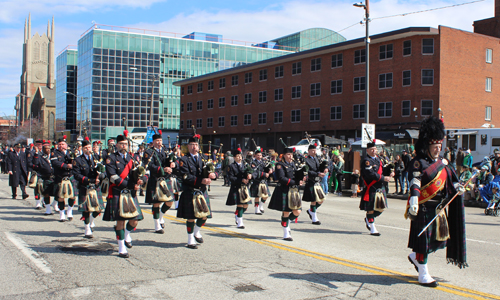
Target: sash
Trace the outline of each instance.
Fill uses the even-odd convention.
[[[369,189],[378,181],[374,180],[369,184],[367,184],[363,177],[363,181],[366,187],[366,192],[365,192],[362,200],[368,202],[369,200]],[[379,160],[380,164],[379,168],[377,172],[377,173],[380,177],[382,174],[382,164],[381,160]]]
[[[124,169],[120,175],[123,181],[128,176],[131,169],[132,169],[133,163],[133,159],[131,159],[127,164]],[[108,199],[110,199],[113,197],[112,188],[116,186],[118,186],[114,183],[110,185],[108,195]]]

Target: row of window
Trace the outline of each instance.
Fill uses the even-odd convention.
[[[378,118],[389,118],[393,116],[393,102],[382,102],[378,104]],[[433,100],[421,100],[421,116],[427,116],[432,115],[433,109]],[[364,119],[366,111],[365,108],[365,104],[355,104],[353,107],[353,119]],[[332,106],[330,109],[330,120],[334,121],[338,120],[342,120],[342,106]],[[309,121],[311,122],[320,121],[321,112],[321,108],[309,108]],[[402,117],[409,117],[411,114],[411,100],[404,100],[402,103],[402,109],[401,113]],[[301,122],[301,109],[291,110],[291,116],[290,123],[296,123]],[[279,124],[283,123],[283,111],[276,111],[274,114],[274,124]],[[263,125],[267,124],[267,112],[258,113],[258,125]],[[252,119],[251,114],[245,114],[243,117],[243,125],[247,126],[252,125]],[[238,115],[230,116],[230,126],[238,126]],[[218,127],[225,127],[225,116],[218,116]],[[213,128],[213,118],[209,117],[207,120],[207,128]],[[202,128],[202,118],[196,120],[196,128]],[[191,128],[192,120],[186,120],[187,128]],[[180,129],[183,129],[183,120],[180,123]]]

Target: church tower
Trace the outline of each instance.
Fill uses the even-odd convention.
[[[21,89],[20,93],[17,97],[16,106],[18,120],[18,124],[22,126],[25,121],[29,120],[32,109],[33,98],[39,87],[44,87],[51,90],[55,88],[55,68],[54,45],[54,18],[52,18],[52,22],[48,21],[46,34],[41,35],[37,32],[32,37],[31,32],[31,14],[25,21],[23,51],[23,60],[21,80]]]

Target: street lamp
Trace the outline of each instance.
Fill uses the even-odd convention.
[[[358,7],[364,8],[365,10],[366,38],[365,36],[366,52],[366,74],[365,83],[366,87],[365,96],[365,123],[369,123],[369,46],[370,42],[369,33],[369,21],[370,23],[369,14],[369,0],[365,0],[365,5],[361,2],[357,3],[354,3],[353,6]]]
[[[158,76],[145,73],[146,72],[141,71],[136,67],[130,67],[130,70],[137,71],[138,71],[144,74],[150,78],[151,80],[152,89],[151,94],[150,116],[150,118],[149,122],[152,129],[153,127],[153,111],[154,93],[154,89],[155,81],[159,80]]]
[[[83,109],[83,99],[88,99],[88,97],[78,96],[75,94],[70,92],[64,91],[65,94],[68,94],[73,96],[78,99],[78,98],[82,99],[80,101],[81,110],[80,113],[80,122],[79,135],[78,139],[83,139],[82,136],[82,123],[83,119],[82,115]],[[55,123],[55,118],[54,121]],[[54,133],[55,135],[55,132]]]

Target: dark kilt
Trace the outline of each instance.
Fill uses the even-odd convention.
[[[370,189],[369,200],[370,201],[364,201],[363,198],[364,194],[361,195],[360,206],[359,205],[360,210],[369,211],[373,211],[374,209],[374,205],[375,199],[376,189]],[[387,195],[384,187],[383,187],[379,189],[382,189],[384,195],[384,199],[386,199],[386,204],[387,202]]]
[[[182,193],[179,199],[179,203],[177,211],[177,217],[185,219],[196,219],[194,214],[193,197],[194,191],[190,189],[185,189]],[[209,197],[205,187],[201,190],[204,196],[210,211],[210,215],[206,218],[212,218],[212,212]]]
[[[304,188],[304,192],[303,194],[302,201],[309,202],[315,202],[316,200],[316,196],[314,190],[314,184],[316,183],[311,183],[307,182]]]
[[[87,212],[87,206],[85,202],[86,194],[86,189],[81,189],[83,190],[79,191],[78,198],[78,211],[81,212]],[[100,207],[103,208],[105,207],[100,186],[99,184],[96,188],[96,191]]]
[[[127,219],[120,216],[119,209],[119,199],[120,193],[115,191],[114,189],[112,198],[108,198],[103,218],[104,221],[112,221],[135,220],[140,220],[144,219],[141,208],[140,208],[138,200],[136,191],[134,190],[131,191],[133,199],[139,213],[139,215],[131,219]]]
[[[156,193],[156,188],[157,180],[155,179],[151,180],[151,179],[148,181],[146,193],[145,203],[149,204],[158,203],[164,203],[160,201],[157,201],[155,197],[154,197]],[[164,180],[166,180],[167,187],[169,191],[172,195],[172,201],[176,200],[173,198],[174,193],[174,189],[172,185],[172,180],[169,178]]]
[[[268,206],[269,209],[280,211],[290,212],[293,211],[289,208],[288,203],[288,194],[289,188],[282,188],[282,187],[278,185],[274,190],[273,195],[272,193],[271,199]]]
[[[435,217],[436,213],[435,211],[439,201],[433,201],[431,200],[419,205],[419,209],[416,220],[411,222],[408,246],[410,248],[417,253],[426,254],[431,253],[446,247],[448,241],[436,241],[436,222],[432,223],[424,233],[419,238],[418,235],[427,224]]]
[[[45,179],[47,180],[43,180],[43,189],[42,196],[48,194],[50,198],[55,196],[54,191],[55,193],[55,183],[53,179]]]
[[[250,201],[246,203],[242,203],[240,202],[240,198],[238,190],[239,189],[239,185],[235,185],[231,184],[229,192],[227,197],[226,204],[226,205],[230,206],[237,205],[242,205],[251,203],[251,201]]]
[[[75,198],[78,197],[79,193],[79,185],[77,181],[74,177],[75,176],[71,176],[70,179],[72,185]],[[56,183],[54,183],[53,191],[54,197],[58,198],[59,187],[59,183],[63,182],[62,181],[62,178],[56,180]]]
[[[182,193],[182,179],[176,177],[177,186],[176,187],[180,194],[181,191]],[[167,178],[167,185],[172,194],[173,192],[174,194],[174,186],[172,185],[172,181],[170,177],[168,180]]]
[[[259,186],[261,182],[261,180],[257,180],[259,181],[254,181],[250,187],[250,196],[254,198],[258,197]],[[264,181],[264,182],[266,185],[268,195],[270,195],[271,194],[269,189],[267,180]]]

